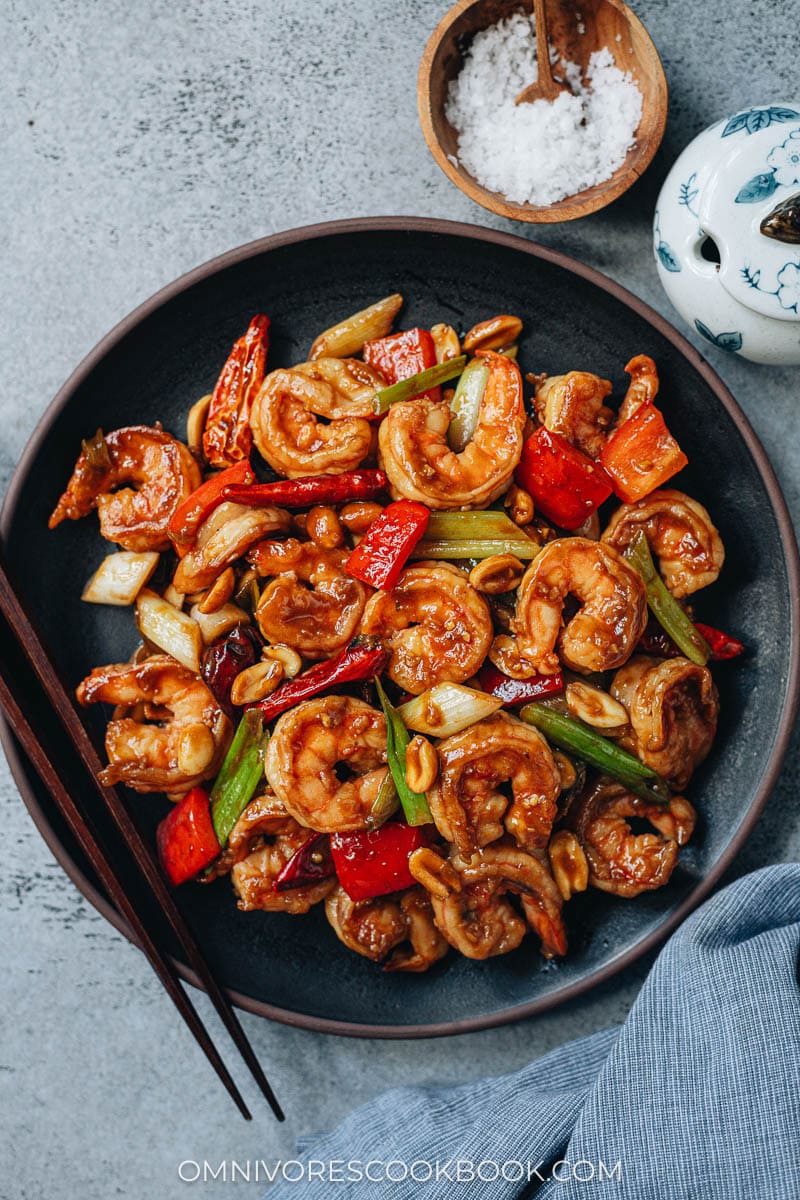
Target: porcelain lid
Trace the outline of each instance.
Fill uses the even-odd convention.
[[[707,172],[698,200],[697,214],[702,230],[716,242],[720,256],[719,278],[726,290],[743,305],[764,315],[787,321],[800,321],[800,104],[785,104],[745,110],[709,129]]]

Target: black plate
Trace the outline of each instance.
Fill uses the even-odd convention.
[[[373,219],[318,226],[272,237],[231,252],[169,286],[122,322],[84,361],[48,410],[17,468],[3,511],[2,528],[11,569],[35,608],[57,662],[75,684],[94,665],[124,659],[136,641],[131,611],[83,605],[78,597],[88,574],[106,553],[94,517],[48,533],[46,519],[71,470],[81,438],[96,429],[157,420],[182,437],[188,406],[211,386],[231,344],[257,310],[273,318],[272,367],[301,361],[315,334],[357,308],[395,290],[406,296],[403,325],[449,321],[462,329],[496,312],[516,313],[525,321],[519,359],[527,370],[589,369],[613,380],[617,396],[625,387],[624,365],[634,353],[645,352],[657,359],[667,420],[691,460],[679,484],[711,509],[729,553],[721,582],[701,593],[698,615],[742,637],[752,652],[745,661],[717,669],[723,716],[712,756],[693,780],[689,794],[701,812],[700,828],[667,889],[628,902],[592,891],[568,905],[571,954],[559,964],[544,964],[531,938],[515,953],[479,964],[454,954],[426,976],[386,975],[339,944],[319,908],[307,917],[238,913],[227,882],[181,889],[180,899],[225,985],[244,1008],[317,1030],[378,1036],[419,1036],[482,1028],[543,1010],[615,973],[663,936],[708,892],[748,835],[777,775],[797,702],[797,551],[786,509],[771,469],[745,418],[710,367],[662,318],[615,284],[568,258],[509,235],[433,220]],[[23,797],[50,847],[75,883],[105,916],[123,929],[8,734],[3,743]],[[134,798],[144,826],[152,830],[167,804],[156,797]]]

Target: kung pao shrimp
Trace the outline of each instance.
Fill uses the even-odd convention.
[[[106,733],[106,782],[164,795],[173,804],[157,830],[160,858],[172,884],[227,878],[241,909],[301,914],[320,904],[336,936],[350,949],[392,971],[423,972],[453,949],[474,960],[512,951],[532,932],[546,958],[566,954],[565,903],[591,887],[628,899],[667,884],[697,819],[686,791],[715,738],[719,704],[709,662],[737,657],[742,643],[693,619],[694,594],[716,581],[724,563],[723,543],[706,508],[671,484],[687,462],[657,403],[659,380],[653,359],[638,354],[626,366],[631,385],[615,403],[611,383],[586,370],[523,376],[516,360],[522,321],[508,314],[481,321],[462,336],[449,324],[390,332],[403,300],[395,294],[320,334],[303,363],[268,370],[269,319],[259,314],[233,348],[213,391],[190,409],[184,441],[156,425],[100,431],[86,441],[49,525],[98,512],[102,535],[117,546],[85,587],[86,602],[133,605],[141,642],[126,661],[96,667],[76,690],[80,703],[113,705]]]

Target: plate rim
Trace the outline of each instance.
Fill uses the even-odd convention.
[[[706,898],[738,855],[757,822],[781,771],[800,704],[800,557],[791,516],[773,468],[750,422],[722,379],[692,344],[655,309],[610,277],[564,253],[520,235],[468,223],[433,217],[382,216],[346,218],[300,226],[262,237],[223,252],[169,282],[123,317],[86,355],[62,385],[38,421],[13,471],[0,511],[0,539],[5,542],[14,519],[23,483],[46,435],[79,386],[118,342],[158,309],[194,285],[227,268],[268,251],[329,236],[374,232],[441,234],[471,239],[526,253],[578,275],[629,307],[667,339],[702,377],[734,421],[760,474],[778,525],[789,585],[790,651],[785,703],[763,777],[745,816],[716,863],[675,910],[656,929],[588,975],[547,995],[482,1016],[426,1024],[386,1025],[342,1021],[296,1012],[255,999],[237,990],[227,988],[230,998],[240,1009],[298,1028],[343,1036],[397,1039],[449,1036],[501,1026],[547,1011],[592,989],[616,975],[659,944]],[[0,716],[0,740],[19,793],[45,843],[72,883],[103,917],[135,946],[136,938],[114,908],[64,848],[42,810],[27,777],[24,757],[5,720]],[[186,964],[173,960],[182,978],[200,989],[200,980]]]

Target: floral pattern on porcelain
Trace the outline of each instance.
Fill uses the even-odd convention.
[[[668,295],[683,317],[710,345],[761,362],[800,364],[800,247],[761,233],[760,224],[776,206],[795,194],[800,184],[800,102],[753,106],[716,123],[697,137],[677,159],[662,188],[654,220],[654,248],[659,276]],[[709,238],[716,244],[719,262],[702,250]]]

